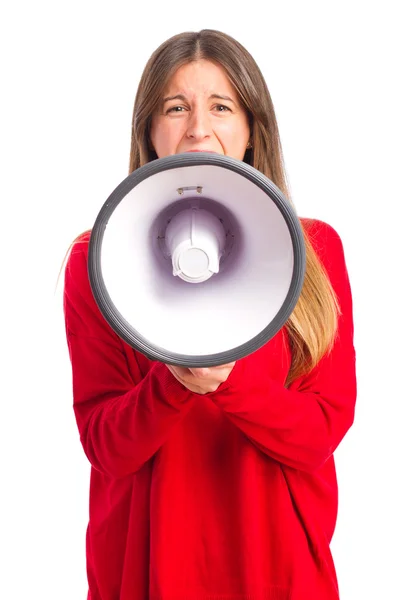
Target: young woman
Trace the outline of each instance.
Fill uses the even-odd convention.
[[[298,303],[284,328],[262,348],[238,362],[210,369],[177,368],[149,360],[122,341],[104,320],[93,298],[87,274],[88,233],[79,237],[71,249],[65,271],[64,305],[67,336],[73,372],[74,410],[83,449],[91,465],[90,516],[87,533],[88,600],[335,600],[340,596],[330,546],[337,516],[337,486],[333,453],[354,421],[356,385],[351,294],[341,241],[334,229],[320,220],[301,219],[307,254],[305,281]],[[150,57],[138,87],[133,115],[130,172],[153,159],[191,151],[214,152],[243,160],[265,174],[288,196],[283,167],[281,146],[272,102],[262,74],[247,50],[230,36],[213,30],[179,34],[164,42]]]

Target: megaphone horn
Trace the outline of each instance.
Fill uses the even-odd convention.
[[[210,367],[232,362],[250,354],[262,346],[278,332],[290,316],[300,295],[305,273],[305,247],[300,222],[292,206],[274,183],[256,169],[239,160],[212,153],[185,153],[155,160],[137,169],[122,181],[103,205],[94,224],[89,243],[88,266],[90,284],[98,306],[110,326],[128,344],[151,359],[174,365],[189,367]]]

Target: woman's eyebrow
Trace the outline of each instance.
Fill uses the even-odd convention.
[[[179,100],[186,101],[187,99],[184,95],[180,94],[177,94],[177,95],[165,97],[163,100],[163,103],[167,103],[166,102],[178,99]]]
[[[187,97],[182,94],[177,94],[173,96],[168,96],[163,99],[163,103],[170,101],[176,100],[187,101]],[[234,100],[228,96],[220,94],[211,94],[208,99],[218,99],[228,101],[234,103]]]
[[[219,94],[213,94],[208,98],[211,99],[219,99],[227,101],[234,103],[234,100],[228,96]]]

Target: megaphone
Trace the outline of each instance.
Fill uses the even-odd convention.
[[[271,339],[287,321],[299,298],[305,274],[305,245],[300,223],[294,209],[275,184],[255,168],[239,160],[217,154],[197,152],[174,155],[152,161],[135,170],[120,183],[101,208],[91,232],[88,256],[88,275],[94,297],[103,316],[111,327],[125,342],[152,360],[185,367],[210,367],[232,362],[251,354]]]

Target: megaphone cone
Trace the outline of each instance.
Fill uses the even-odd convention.
[[[174,365],[189,367],[208,367],[229,363],[250,354],[262,346],[278,332],[290,316],[300,295],[305,273],[305,245],[300,223],[293,208],[275,184],[256,169],[239,160],[211,153],[186,153],[155,160],[135,170],[114,190],[102,207],[93,226],[89,244],[88,267],[90,284],[97,303],[104,317],[116,333],[131,346],[151,359]]]

